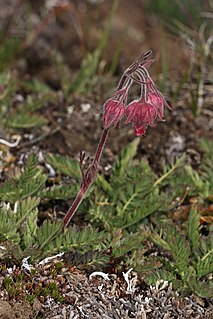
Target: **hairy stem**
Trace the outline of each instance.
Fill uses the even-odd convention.
[[[108,127],[107,129],[103,129],[101,137],[98,146],[96,150],[95,156],[92,164],[89,168],[85,174],[84,180],[82,180],[82,182],[78,193],[77,193],[76,197],[68,211],[63,221],[63,228],[67,227],[71,219],[74,215],[77,209],[81,203],[86,193],[91,185],[94,181],[97,175],[98,171],[98,164],[100,160],[105,144],[108,135],[109,129]]]

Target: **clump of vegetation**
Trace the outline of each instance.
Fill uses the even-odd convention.
[[[166,258],[162,258],[158,259],[162,262],[162,269],[156,271],[147,276],[146,279],[147,283],[153,284],[160,279],[171,282],[175,290],[184,292],[188,294],[192,292],[201,297],[206,298],[212,297],[213,293],[213,287],[211,279],[211,275],[213,271],[213,228],[210,227],[207,235],[201,235],[200,217],[195,208],[192,208],[189,215],[188,224],[188,232],[187,236],[182,233],[173,225],[171,225],[164,227],[160,234],[153,232],[150,237],[153,242],[171,253],[172,259],[171,261]]]
[[[54,167],[61,178],[63,173],[73,178],[69,185],[62,180],[48,188],[48,177],[42,168],[38,163],[35,155],[30,156],[23,171],[17,176],[12,177],[3,183],[0,189],[0,195],[3,200],[1,208],[0,220],[1,258],[8,260],[14,259],[18,264],[24,258],[30,255],[31,262],[38,261],[47,256],[62,252],[68,252],[73,264],[83,264],[92,267],[108,267],[109,262],[114,264],[117,268],[124,267],[132,267],[142,273],[147,283],[154,284],[156,280],[163,279],[173,283],[174,288],[185,293],[193,292],[202,297],[212,296],[210,275],[212,270],[212,228],[207,224],[203,234],[204,226],[200,225],[201,217],[198,212],[203,207],[207,206],[211,198],[213,186],[211,177],[212,153],[209,142],[201,141],[201,145],[205,153],[199,174],[182,158],[178,160],[172,166],[168,166],[159,178],[145,161],[138,162],[135,158],[139,141],[136,139],[125,148],[120,154],[112,167],[110,176],[97,175],[97,184],[92,186],[90,194],[81,205],[80,210],[86,211],[86,218],[90,221],[90,225],[82,229],[74,225],[63,230],[60,221],[47,220],[38,226],[38,218],[43,206],[54,200],[63,198],[74,197],[80,178],[80,172],[76,170],[77,162],[68,157],[50,154],[46,156],[46,161]],[[198,197],[197,210],[192,207],[188,221],[188,232],[185,227],[181,230],[176,227],[167,215],[168,211],[173,212],[179,204],[180,197],[185,194],[186,188],[188,193],[185,201],[189,203],[191,197]],[[159,257],[152,256],[148,242],[152,242],[170,254],[161,253]]]

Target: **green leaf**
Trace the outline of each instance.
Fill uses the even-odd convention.
[[[30,247],[32,247],[34,243],[35,239],[37,235],[37,225],[38,213],[38,209],[34,209],[34,210],[30,212],[31,213],[27,215],[25,224],[22,232],[23,248],[24,248],[29,251]]]
[[[47,154],[45,157],[47,162],[57,170],[57,172],[74,178],[79,179],[81,178],[81,173],[78,161],[67,156],[63,156],[58,154]]]
[[[199,251],[199,247],[200,243],[199,244],[200,232],[200,217],[196,209],[194,208],[193,207],[190,211],[188,225],[188,236],[191,248],[192,251],[195,257],[197,256]]]
[[[132,160],[135,156],[136,155],[138,146],[140,142],[140,139],[138,138],[136,139],[134,139],[130,144],[129,142],[128,146],[123,149],[117,158],[115,163],[112,168],[113,175],[120,176],[121,176],[125,173],[127,168],[131,163]]]
[[[159,234],[156,232],[152,231],[152,233],[150,235],[150,240],[157,245],[165,249],[166,250],[170,250],[170,247],[166,240],[165,241],[162,237],[162,231],[161,234]]]
[[[75,184],[72,184],[68,185],[55,185],[51,187],[47,188],[44,189],[39,192],[38,191],[38,196],[42,198],[48,199],[59,200],[64,200],[69,199],[75,197],[79,186]]]
[[[209,233],[208,236],[204,236],[200,237],[200,250],[201,248],[203,255],[203,259],[205,255],[206,256],[207,256],[212,252],[213,248],[213,227],[210,227]]]
[[[211,141],[207,140],[201,140],[200,142],[200,146],[201,148],[205,153],[204,157],[201,164],[201,176],[205,186],[205,189],[201,192],[204,193],[204,197],[208,197],[212,195],[213,191],[213,144]]]
[[[138,227],[141,220],[158,210],[164,207],[167,200],[164,195],[160,195],[158,187],[153,188],[155,176],[147,162],[143,161],[134,163],[132,160],[137,150],[138,140],[136,139],[127,147],[120,154],[112,170],[109,181],[104,182],[104,178],[99,177],[94,195],[95,199],[91,199],[91,207],[89,211],[92,221],[111,232],[112,231],[117,228],[127,229],[132,230],[132,228],[136,229]]]
[[[99,188],[108,195],[111,196],[113,195],[113,189],[110,184],[105,178],[105,177],[99,174],[98,175],[95,182],[96,186]]]
[[[64,248],[64,249],[69,250],[74,248],[79,251],[83,252],[92,249],[97,250],[95,249],[100,249],[101,247],[105,247],[105,243],[104,243],[106,236],[105,232],[92,227],[93,226],[89,225],[87,227],[80,229],[74,225],[74,226],[70,227],[66,230],[64,234],[61,235],[63,238],[62,244]]]
[[[202,257],[204,258],[199,258],[199,259],[196,265],[197,275],[198,278],[200,278],[211,273],[213,273],[213,248],[212,251],[209,252],[207,256],[207,254]]]
[[[201,150],[205,153],[205,155],[207,158],[211,158],[213,153],[213,142],[211,140],[207,139],[200,139],[199,142],[199,146]]]
[[[143,276],[144,278],[144,275],[148,275],[148,273],[153,272],[153,271],[162,267],[162,263],[154,256],[150,257],[145,257],[144,254],[146,252],[146,248],[145,246],[141,246],[141,248],[137,250],[132,251],[131,256],[130,254],[126,261],[126,266],[127,264],[128,268],[133,268],[134,270],[135,271],[143,274]]]
[[[31,155],[28,160],[25,168],[18,181],[20,189],[19,192],[21,198],[24,198],[28,196],[36,195],[39,190],[43,187],[47,179],[47,177],[43,172],[41,168],[37,165],[37,158],[35,155]]]
[[[28,247],[33,243],[33,239],[36,233],[37,225],[37,220],[38,210],[36,209],[40,202],[40,198],[33,198],[29,197],[18,202],[16,202],[13,211],[9,206],[9,208],[5,205],[1,208],[0,213],[0,220],[1,224],[0,231],[0,236],[4,239],[6,239],[12,242],[19,243],[21,248],[24,249]],[[20,238],[22,240],[20,243]]]
[[[187,273],[189,262],[190,252],[188,242],[187,242],[185,237],[178,231],[176,227],[175,227],[171,225],[166,229],[166,240],[172,254],[174,261],[179,273],[183,279],[184,279]]]
[[[39,245],[39,249],[42,250],[47,250],[47,248],[59,234],[62,230],[61,223],[57,222],[52,222],[48,220],[45,220],[43,224],[37,229],[37,235],[34,243]]]
[[[139,226],[139,222],[144,218],[148,216],[157,210],[160,206],[160,202],[156,200],[155,194],[149,194],[148,196],[135,198],[135,202],[131,202],[131,206],[128,206],[128,210],[123,208],[124,204],[120,198],[114,203],[110,202],[106,198],[102,197],[96,198],[95,202],[89,211],[91,220],[95,223],[99,224],[107,230],[111,232],[117,228],[128,229],[136,228]]]
[[[21,225],[26,219],[27,218],[28,218],[31,211],[35,210],[40,203],[40,198],[35,198],[37,197],[31,198],[30,196],[24,199],[19,202],[17,202],[17,227]],[[18,218],[19,217],[21,218]]]
[[[16,37],[8,37],[10,36],[2,37],[4,36],[0,33],[1,42],[3,42],[0,46],[0,72],[6,69],[8,66],[20,51],[21,46],[20,43],[20,39]]]
[[[30,81],[23,81],[22,83],[24,87],[34,93],[43,94],[44,94],[52,92],[51,88],[48,85],[41,81],[35,78]]]
[[[10,201],[8,202],[13,203],[19,198],[18,193],[18,183],[15,178],[10,178],[12,179],[7,180],[3,183],[0,186],[0,196],[1,200],[6,201]]]
[[[39,127],[44,125],[47,124],[47,120],[42,116],[36,115],[22,111],[23,112],[16,112],[8,116],[6,123],[7,126],[13,128],[28,128]]]
[[[198,296],[202,298],[212,298],[213,294],[213,285],[212,281],[207,281],[209,282],[203,281],[205,280],[201,281],[199,280],[194,277],[191,277],[189,280],[189,285],[192,291]]]
[[[106,237],[105,233],[93,228],[90,225],[80,230],[75,225],[66,229],[64,233],[62,230],[61,223],[52,223],[49,221],[45,221],[42,226],[38,228],[36,237],[34,243],[38,245],[38,252],[40,252],[40,257],[38,253],[35,259],[43,257],[51,254],[52,255],[57,252],[70,251],[78,251],[82,253],[86,252],[92,249],[95,250],[99,250],[105,248],[104,241]]]
[[[28,159],[24,170],[20,176],[14,177],[4,182],[0,187],[0,198],[5,201],[10,201],[8,202],[13,203],[18,200],[23,199],[29,196],[35,196],[39,190],[43,187],[47,179],[47,177],[43,172],[41,168],[37,164],[37,159],[35,155],[31,155]]]
[[[161,269],[163,270],[158,270],[148,274],[145,278],[145,282],[149,285],[154,285],[160,280],[167,281],[171,283],[175,289],[180,289],[181,286],[182,288],[182,283],[181,281],[177,279],[176,275],[172,272],[165,270]]]
[[[88,272],[88,266],[90,267],[95,265],[97,270],[97,266],[102,266],[106,265],[109,261],[109,256],[106,256],[103,252],[91,250],[85,251],[87,252],[82,253],[78,251],[70,251],[65,254],[64,257],[65,262],[71,263],[71,264],[79,267],[81,265],[87,266],[86,268]]]
[[[122,235],[122,230],[117,229],[113,235],[114,237],[111,243],[112,251],[113,255],[115,258],[124,257],[124,255],[134,250],[143,248],[142,247],[142,243],[148,238],[149,233],[148,231],[141,233],[143,232],[130,233],[124,232]],[[117,233],[119,236],[117,239]],[[121,234],[119,234],[120,230]]]
[[[16,223],[16,215],[14,211],[9,207],[5,204],[3,204],[3,205],[0,209],[0,242],[7,240],[18,244],[20,241],[20,235],[17,228]]]
[[[171,165],[164,163],[163,166],[163,174],[155,181],[154,185],[155,187],[159,185],[164,186],[171,182],[174,178],[174,175],[178,169],[182,168],[185,163],[186,158],[185,155],[184,155],[179,158],[173,163],[169,164]]]

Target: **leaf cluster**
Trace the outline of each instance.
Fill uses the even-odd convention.
[[[0,242],[7,245],[7,250],[3,252],[3,256],[13,256],[19,261],[30,254],[32,260],[38,260],[50,254],[65,251],[71,251],[74,253],[84,254],[93,249],[97,252],[90,256],[89,263],[101,263],[103,258],[99,253],[100,249],[104,250],[107,239],[107,235],[91,226],[82,229],[78,229],[75,225],[63,231],[61,222],[46,221],[38,227],[39,214],[41,201],[63,199],[69,196],[69,198],[74,196],[76,192],[76,185],[55,185],[51,187],[45,187],[49,177],[44,172],[42,167],[38,165],[37,157],[34,155],[30,155],[23,170],[7,180],[0,186],[0,196],[2,203],[0,210]],[[60,166],[60,157],[57,155],[57,164],[60,170],[64,173],[63,164],[66,168],[66,173],[72,174],[77,177],[76,163],[73,159],[62,158]],[[51,162],[50,154],[47,158],[54,166],[54,161]]]
[[[44,187],[47,177],[43,172],[42,168],[37,165],[37,158],[35,155],[31,155],[28,159],[24,170],[20,173],[15,176],[10,178],[3,183],[0,187],[0,196],[1,200],[10,202],[11,203],[24,199],[27,197],[37,195],[40,189]]]
[[[106,235],[89,225],[82,229],[77,228],[75,225],[65,230],[62,229],[61,223],[48,220],[44,221],[43,225],[38,226],[38,206],[40,202],[40,199],[35,197],[28,197],[17,203],[12,207],[3,203],[0,209],[0,242],[7,248],[1,257],[12,257],[19,261],[30,255],[32,261],[39,260],[49,255],[53,255],[59,252],[67,251],[78,252],[82,254],[87,252],[92,249],[98,251],[105,248],[105,243],[107,239]],[[97,262],[99,256],[96,254],[90,258],[90,261]]]
[[[201,235],[200,217],[196,209],[192,208],[189,215],[188,226],[188,234],[185,235],[178,229],[174,225],[170,225],[162,229],[161,233],[153,232],[150,236],[151,241],[171,254],[171,260],[166,257],[160,258],[162,265],[161,269],[153,272],[146,277],[146,283],[153,284],[158,280],[162,279],[171,282],[176,289],[183,292],[188,293],[192,292],[203,298],[213,297],[213,286],[210,277],[213,271],[213,230],[211,227],[207,236]]]
[[[192,168],[192,166],[188,163],[185,156],[181,158],[175,163],[170,166],[165,164],[164,164],[163,168],[164,170],[163,174],[159,179],[161,179],[159,187],[168,188],[168,193],[174,198],[182,198],[186,193],[188,197],[198,197],[199,201],[202,202],[209,200],[212,195],[213,191],[213,144],[211,141],[204,139],[200,139],[199,144],[200,148],[203,153],[203,157],[198,171]],[[173,174],[168,174],[171,170]],[[177,165],[178,161],[180,163]]]
[[[53,200],[71,198],[76,194],[78,185],[80,181],[80,172],[77,161],[66,156],[47,154],[44,160],[55,169],[58,175],[57,182],[50,184],[51,180],[38,163],[35,155],[31,155],[28,159],[24,169],[8,179],[0,186],[0,197],[2,201],[0,212],[0,242],[8,249],[1,251],[1,256],[12,256],[18,260],[30,255],[32,260],[39,260],[44,257],[63,251],[68,252],[68,259],[76,264],[98,265],[106,265],[109,261],[118,267],[133,267],[145,276],[147,283],[154,284],[157,280],[162,279],[170,281],[176,289],[186,293],[193,292],[202,297],[208,297],[213,293],[209,278],[212,268],[212,228],[208,229],[208,236],[202,235],[201,230],[199,216],[195,209],[191,209],[188,225],[188,234],[181,233],[166,216],[166,212],[171,208],[177,195],[181,196],[187,186],[189,196],[198,196],[203,201],[209,200],[212,189],[211,172],[207,174],[212,167],[211,146],[206,142],[202,140],[203,160],[199,174],[192,169],[185,165],[185,158],[181,158],[171,165],[164,166],[163,174],[159,177],[153,172],[147,162],[135,159],[139,140],[136,139],[121,151],[112,168],[109,176],[98,175],[96,182],[85,201],[87,212],[86,216],[92,224],[83,229],[73,226],[63,231],[60,222],[49,221],[39,222],[39,214],[41,210],[41,204]],[[154,244],[158,245],[160,256],[150,254],[150,241]],[[153,230],[153,225],[149,222],[155,220],[154,224],[163,226],[159,231]]]
[[[37,80],[35,80],[26,84],[26,82],[21,83],[15,75],[10,71],[5,71],[0,74],[0,85],[1,89],[0,96],[0,109],[1,113],[0,118],[0,123],[5,126],[11,128],[19,128],[17,129],[38,127],[47,124],[47,119],[43,116],[36,113],[40,108],[44,107],[47,103],[55,98],[55,93],[52,92],[50,88],[43,83]],[[27,95],[26,100],[21,101],[17,101],[16,96],[16,92],[21,88],[25,90],[30,90],[29,94]]]
[[[48,177],[41,166],[38,165],[37,155],[33,154],[27,159],[25,167],[22,171],[17,173],[13,176],[9,178],[3,183],[0,186],[0,199],[6,202],[14,203],[23,199],[29,196],[35,196],[39,197],[44,200],[48,200],[55,199],[53,200],[71,198],[76,195],[77,187],[77,183],[69,183],[67,184],[63,183],[55,184],[52,186],[48,186]],[[46,160],[55,168],[60,172],[66,175],[72,175],[79,178],[79,169],[77,169],[77,161],[70,159],[67,157],[62,157],[59,155],[53,156],[50,154],[46,156]]]
[[[89,211],[90,219],[96,224],[111,232],[118,228],[129,230],[135,230],[143,219],[153,213],[164,209],[168,204],[166,196],[165,196],[159,192],[159,188],[154,185],[156,177],[147,162],[143,161],[134,162],[133,158],[135,157],[139,140],[137,138],[131,143],[121,152],[112,168],[110,176],[107,181],[103,176],[99,175],[97,179],[95,192],[91,198]]]

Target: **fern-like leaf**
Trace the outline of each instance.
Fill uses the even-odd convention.
[[[84,253],[92,249],[96,250],[100,250],[101,248],[105,247],[104,240],[106,237],[105,233],[93,228],[90,225],[80,231],[76,226],[70,227],[64,232],[62,232],[61,223],[55,223],[45,222],[38,230],[37,234],[38,238],[39,249],[42,249],[42,256],[46,256],[50,254],[53,254],[57,252],[68,251],[76,251]]]
[[[117,159],[115,163],[112,168],[113,175],[118,176],[122,176],[125,172],[127,168],[127,166],[129,166],[132,160],[136,154],[138,145],[139,145],[140,140],[138,139],[136,139],[132,141],[134,142],[129,143],[128,146],[123,149],[117,158]]]
[[[56,237],[60,231],[61,227],[61,223],[52,222],[48,220],[45,220],[43,224],[37,229],[37,237],[35,240],[35,244],[39,243],[40,248],[45,248],[55,237],[56,239]]]
[[[182,288],[183,284],[180,280],[178,280],[175,273],[165,270],[161,270],[161,269],[154,272],[148,274],[145,278],[145,282],[150,285],[155,285],[157,281],[161,280],[171,282],[174,288],[179,290]]]
[[[81,177],[81,173],[78,161],[67,156],[63,156],[58,154],[47,154],[45,157],[47,162],[57,170],[57,172],[65,175],[68,176],[75,178],[79,180]]]
[[[64,200],[69,199],[75,196],[77,192],[78,188],[78,185],[74,184],[70,184],[72,185],[55,185],[51,187],[46,188],[38,192],[38,196],[42,198],[48,199],[59,200]]]
[[[13,203],[16,201],[26,198],[26,197],[36,195],[39,190],[43,187],[46,181],[47,177],[42,171],[42,170],[37,164],[37,159],[35,155],[31,155],[28,159],[24,170],[20,176],[14,177],[6,181],[1,185],[0,190],[0,198],[5,201],[10,201],[8,202]]]
[[[69,249],[73,249],[84,252],[85,251],[91,249],[97,250],[98,249],[105,246],[104,241],[105,237],[106,239],[106,235],[104,232],[94,228],[92,226],[88,225],[88,226],[80,230],[75,226],[71,227],[68,228],[63,235],[63,239],[62,243],[63,247],[67,250]]]
[[[22,112],[18,111],[11,114],[9,115],[7,119],[6,124],[8,127],[15,128],[28,128],[39,127],[44,125],[47,124],[47,120],[42,116],[38,115],[34,115],[30,113],[27,113],[23,111]]]
[[[169,251],[170,249],[169,243],[164,239],[162,237],[163,233],[162,235],[162,230],[160,234],[156,233],[158,232],[151,231],[153,232],[149,235],[151,236],[149,237],[152,242],[161,247],[164,249]]]
[[[28,251],[33,246],[35,239],[37,235],[37,225],[38,213],[38,209],[34,209],[34,210],[30,212],[26,218],[26,221],[23,228],[22,233],[23,249],[25,249]]]
[[[169,246],[176,266],[180,275],[181,275],[182,279],[184,279],[187,273],[189,262],[190,252],[188,242],[187,242],[185,237],[179,232],[175,226],[171,226],[166,229],[166,240]]]
[[[31,198],[32,197],[28,197],[24,199],[17,203],[17,214],[16,212],[17,220],[17,227],[19,227],[26,219],[30,215],[31,211],[35,210],[35,208],[39,205],[40,201],[40,198],[35,198],[37,197]]]
[[[189,215],[188,228],[188,236],[190,244],[191,250],[195,257],[197,257],[199,252],[199,248],[200,242],[199,244],[200,232],[200,217],[196,209],[194,208],[192,208]]]
[[[142,247],[142,243],[148,238],[149,234],[148,230],[147,232],[125,233],[122,236],[122,238],[115,240],[116,236],[114,239],[111,243],[111,244],[113,255],[116,259],[117,258],[124,256],[129,252],[133,251],[134,250],[141,249]],[[116,234],[119,230],[117,229],[114,235],[115,237],[116,235]]]
[[[89,250],[84,253],[78,252],[80,251],[68,252],[64,254],[63,259],[64,261],[65,259],[66,263],[71,263],[72,265],[76,265],[79,267],[85,265],[87,266],[87,271],[88,269],[88,265],[89,267],[94,266],[100,266],[105,265],[108,263],[109,259],[109,257],[105,255],[101,252],[99,251]]]
[[[202,281],[193,276],[189,279],[188,283],[192,291],[197,295],[202,298],[212,298],[213,296],[213,285],[212,281]]]
[[[198,278],[200,278],[211,273],[213,273],[213,248],[209,253],[209,254],[204,256],[204,257],[199,259],[196,265],[197,275]]]
[[[18,229],[16,225],[16,215],[14,211],[4,203],[0,210],[0,242],[7,240],[18,244],[20,241],[20,235],[18,231]]]

